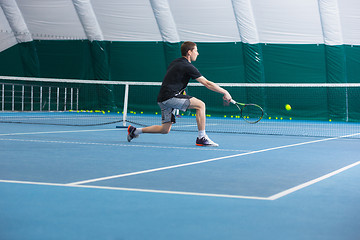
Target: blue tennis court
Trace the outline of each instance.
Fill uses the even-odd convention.
[[[50,126],[31,124],[5,124],[0,124],[0,178],[1,210],[0,227],[1,239],[200,239],[357,239],[360,233],[359,227],[360,193],[358,186],[360,178],[359,140],[340,136],[331,138],[212,133],[208,134],[221,145],[217,148],[195,147],[196,133],[175,131],[167,135],[142,135],[130,143],[126,141],[126,129],[119,129],[112,125],[89,127]]]
[[[360,240],[360,234],[360,80],[360,0],[309,0],[305,1],[273,0],[197,0],[0,0],[0,240]],[[164,133],[172,127],[168,135],[141,134],[151,132]],[[201,147],[197,145],[210,145],[218,147]]]

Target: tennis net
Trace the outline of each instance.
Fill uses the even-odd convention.
[[[360,139],[360,84],[308,84],[300,83],[296,84],[266,83],[262,84],[250,83],[220,83],[219,85],[227,89],[236,101],[246,103],[256,103],[264,108],[264,117],[258,124],[245,123],[236,107],[231,104],[224,104],[221,95],[210,91],[198,83],[190,83],[186,90],[187,94],[198,98],[204,101],[207,107],[207,122],[206,131],[213,132],[278,135],[313,136],[328,137],[347,136]],[[156,101],[161,82],[140,82],[83,80],[16,77],[0,76],[0,123],[22,123],[76,126],[95,126],[107,124],[112,124],[125,127],[130,124],[137,126],[145,126],[157,124],[161,124],[161,112]],[[193,109],[185,112],[176,112],[177,118],[172,130],[185,131],[197,131],[196,120],[196,113]],[[291,109],[286,109],[285,105],[290,105]]]

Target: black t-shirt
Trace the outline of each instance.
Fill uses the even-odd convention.
[[[198,69],[193,65],[185,58],[181,57],[182,58],[178,58],[171,62],[167,70],[167,72],[163,80],[157,100],[158,102],[162,102],[173,97],[178,94],[182,92],[186,87],[190,79],[194,79],[198,78],[202,76]]]

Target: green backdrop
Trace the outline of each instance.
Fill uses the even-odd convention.
[[[45,77],[58,78],[87,79],[117,81],[140,81],[161,82],[167,66],[172,59],[180,56],[180,43],[144,42],[77,41],[71,40],[65,41],[44,40],[18,44],[0,53],[0,75]],[[206,78],[215,82],[246,83],[358,83],[360,72],[360,47],[347,45],[333,46],[318,44],[248,44],[237,42],[235,43],[198,43],[199,55],[198,59],[194,64]],[[292,117],[307,118],[326,120],[330,119],[342,121],[359,121],[360,117],[359,89],[341,89],[319,90],[316,94],[319,99],[314,97],[314,91],[308,90],[303,91],[284,89],[259,89],[239,90],[231,89],[234,98],[244,101],[255,102],[263,106],[270,116],[288,117],[289,113],[282,106],[287,103],[293,105]],[[121,109],[123,90],[119,91],[108,86],[99,86],[95,93],[85,88],[86,96],[82,98],[84,107],[117,110]],[[217,102],[213,104],[211,99],[218,97],[211,92],[199,93],[206,103],[209,98],[209,111],[219,115],[223,114],[222,105]],[[157,109],[156,98],[152,96],[151,100],[145,99],[133,107],[139,106],[144,109]],[[158,89],[154,89],[150,93],[155,96]],[[137,89],[137,93],[143,91],[149,93],[149,91]],[[146,94],[137,95],[145,98]],[[89,94],[92,100],[88,100]]]

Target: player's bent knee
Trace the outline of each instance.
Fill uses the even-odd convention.
[[[204,102],[196,98],[192,98],[190,101],[190,108],[197,109],[205,109],[206,106]]]
[[[170,131],[171,130],[162,130],[161,134],[168,134]]]
[[[163,125],[161,130],[161,134],[168,134],[169,133],[171,129],[171,125],[169,126],[165,124],[166,125]]]
[[[199,110],[204,111],[206,108],[206,106],[204,102],[200,101],[199,102],[196,109]]]
[[[168,134],[170,131],[170,129],[164,128],[166,129],[163,128],[161,132],[161,134]]]

